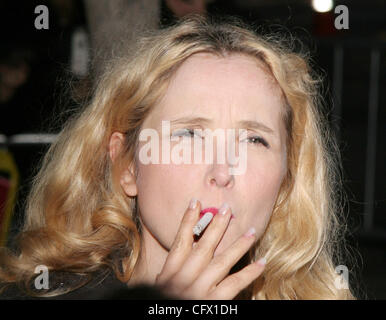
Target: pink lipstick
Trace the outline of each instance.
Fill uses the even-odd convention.
[[[193,233],[197,236],[199,236],[203,230],[207,227],[213,218],[219,211],[216,207],[210,207],[202,210],[201,210],[200,214],[200,218],[196,225],[195,225],[193,229]],[[233,213],[230,219],[234,218]]]
[[[209,207],[207,208],[206,208],[202,210],[201,210],[200,214],[200,218],[202,218],[203,215],[208,212],[211,212],[213,215],[214,216],[218,213],[218,209],[215,207]],[[231,219],[235,218],[234,217],[233,213],[231,216]]]
[[[213,214],[214,217],[218,212],[218,209],[214,207],[208,207],[210,208],[206,208],[202,210],[201,209],[200,215],[200,219],[205,213],[210,212]]]

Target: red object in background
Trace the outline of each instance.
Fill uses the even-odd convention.
[[[334,25],[335,17],[336,17],[333,11],[332,11],[321,13],[317,12],[313,12],[313,31],[314,35],[319,36],[329,36],[336,35],[338,31],[335,27]]]

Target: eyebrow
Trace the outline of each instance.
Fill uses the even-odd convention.
[[[251,120],[242,120],[237,122],[239,128],[248,129],[254,129],[263,131],[273,135],[275,134],[273,130],[267,126],[260,122]],[[170,121],[171,125],[180,124],[202,124],[207,125],[213,122],[212,121],[212,120],[206,118],[200,117],[184,117],[176,119]]]

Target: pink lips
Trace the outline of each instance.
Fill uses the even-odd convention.
[[[200,215],[200,219],[205,213],[210,212],[213,214],[214,217],[218,212],[218,209],[214,207],[208,207],[210,208],[206,208],[202,210],[201,209]],[[234,217],[234,216],[232,213],[231,219],[235,218]]]

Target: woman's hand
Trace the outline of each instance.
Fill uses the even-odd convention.
[[[228,249],[214,257],[214,252],[224,233],[229,223],[231,215],[230,207],[226,210],[225,214],[219,213],[215,215],[201,238],[194,246],[193,228],[198,221],[201,208],[201,204],[196,200],[196,206],[192,208],[193,201],[185,213],[176,237],[161,272],[157,275],[155,285],[166,295],[180,299],[190,299],[231,300],[261,274],[264,268],[264,264],[257,262],[248,265],[238,272],[228,276],[230,270],[249,249],[255,240],[255,234],[249,230],[232,244]]]

